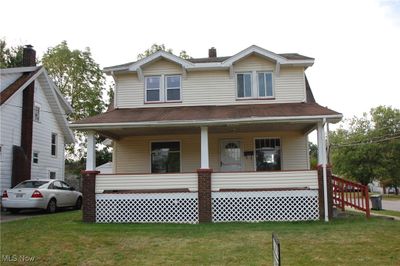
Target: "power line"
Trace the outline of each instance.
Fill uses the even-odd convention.
[[[331,144],[332,149],[333,148],[340,147],[346,147],[357,146],[370,144],[379,143],[395,139],[399,139],[400,137],[400,135],[396,135],[394,136],[388,137],[380,139],[373,140],[361,142],[357,142],[342,144]]]
[[[41,108],[40,107],[40,111],[44,111],[43,112],[55,114],[64,115],[66,116],[68,114],[56,112],[45,110]],[[6,105],[16,107],[21,109],[24,107],[20,106],[7,103],[3,104]]]

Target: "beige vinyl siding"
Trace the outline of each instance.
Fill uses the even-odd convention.
[[[191,191],[197,191],[197,186],[198,178],[197,173],[169,173],[167,174],[151,174],[119,175],[105,175],[101,174],[96,176],[96,193],[103,193],[104,190],[135,190],[158,189],[188,189]]]
[[[189,134],[185,135],[144,136],[127,137],[115,142],[114,151],[114,173],[150,173],[150,145],[151,141],[181,141],[181,172],[193,172],[200,167],[200,134]],[[254,151],[254,139],[268,137],[274,138],[278,136],[281,140],[282,150],[282,170],[305,170],[309,169],[308,160],[307,137],[300,133],[292,132],[252,132],[250,133],[235,133],[217,134],[209,133],[209,141],[210,167],[216,171],[220,171],[220,141],[229,139],[241,141],[242,149],[242,155],[244,151]],[[254,171],[254,156],[250,156],[246,157],[242,156],[243,167],[243,171]]]
[[[231,77],[228,70],[202,71],[191,71],[187,72],[186,76],[182,75],[182,96],[181,103],[174,103],[144,104],[144,80],[139,81],[137,74],[120,74],[116,76],[116,81],[117,87],[116,91],[117,107],[122,108],[153,107],[159,107],[191,105],[220,105],[243,104],[263,104],[293,102],[301,102],[305,100],[304,68],[300,67],[286,67],[282,66],[279,75],[274,75],[274,87],[275,99],[271,100],[236,100],[236,73],[246,71],[273,71],[275,74],[275,63],[269,61],[263,58],[252,55],[234,64],[233,68],[235,75]],[[156,75],[182,74],[182,67],[174,63],[161,59],[157,61],[149,64],[143,68],[143,76]]]

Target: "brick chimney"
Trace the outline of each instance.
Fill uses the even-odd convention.
[[[211,47],[209,50],[209,58],[216,58],[217,56],[217,51],[215,47]]]
[[[23,59],[22,66],[27,67],[32,66],[36,66],[36,51],[34,50],[32,45],[25,45],[25,47],[23,49]]]
[[[14,152],[13,155],[13,162],[12,185],[15,185],[25,180],[31,179],[32,152],[33,132],[33,123],[34,101],[35,81],[33,81],[23,90],[22,101],[22,109],[21,132],[21,140],[20,153]],[[23,62],[22,66],[27,67],[36,66],[36,52],[31,45],[26,45],[23,50]],[[22,74],[25,75],[30,75],[30,72]],[[24,160],[20,159],[23,158]]]

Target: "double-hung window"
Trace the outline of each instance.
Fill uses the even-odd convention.
[[[150,76],[145,78],[145,90],[146,102],[160,102],[161,100],[161,77],[159,76]]]
[[[252,74],[250,73],[238,73],[237,76],[237,94],[238,98],[248,98],[252,97]]]
[[[57,154],[57,135],[56,133],[52,133],[51,136],[51,154],[52,156],[56,156]]]
[[[161,75],[159,76],[149,76],[145,77],[145,103],[160,102],[175,102],[181,100],[181,75]]]
[[[273,90],[272,86],[273,86],[272,76],[272,72],[259,72],[258,74],[257,72],[258,80],[258,97],[262,98],[263,97],[273,97]]]
[[[238,73],[236,74],[237,94],[237,98],[241,99],[274,98],[273,83],[273,73],[268,71],[262,72],[251,71],[253,72]]]

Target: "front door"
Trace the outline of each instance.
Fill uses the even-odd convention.
[[[220,170],[223,171],[241,171],[242,169],[242,156],[241,145],[240,141],[236,140],[222,140],[220,144],[220,153],[221,151],[220,158]]]

